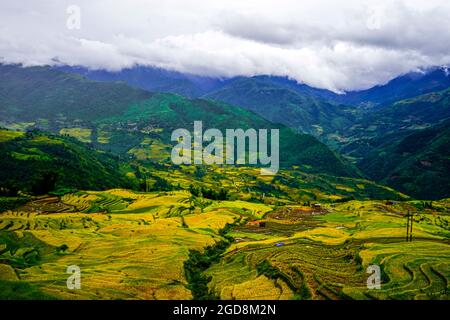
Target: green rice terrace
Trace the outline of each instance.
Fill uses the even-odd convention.
[[[131,299],[154,300],[258,299],[335,300],[347,299],[450,300],[450,175],[448,90],[377,106],[367,100],[348,105],[307,94],[274,79],[250,78],[234,82],[222,90],[197,97],[184,97],[172,92],[151,92],[129,86],[124,81],[99,82],[51,67],[25,67],[0,64],[0,299]],[[204,129],[279,130],[279,169],[274,176],[262,175],[257,163],[177,165],[171,160],[174,142],[171,137],[174,130],[184,128],[190,132],[195,121],[202,121]],[[80,289],[68,286],[71,266],[80,267]],[[380,288],[371,288],[372,271],[379,270]],[[255,151],[242,153],[248,159]]]
[[[259,202],[249,199],[209,199],[193,188],[186,190],[142,192],[119,189],[104,191],[80,191],[59,196],[31,197],[0,214],[0,299],[17,299],[450,299],[450,200],[429,202],[417,201],[351,200],[339,202],[299,203],[288,199],[276,204],[269,198]],[[378,264],[382,271],[381,290],[367,290],[367,266]],[[71,290],[66,287],[67,276],[66,270],[72,264],[81,268],[81,290]],[[413,242],[405,242],[407,212],[414,213]]]

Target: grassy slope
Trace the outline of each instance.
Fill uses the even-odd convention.
[[[355,125],[348,129],[347,136],[343,138],[340,144],[340,151],[355,160],[361,170],[376,181],[389,185],[413,196],[432,199],[443,198],[450,196],[448,151],[450,108],[450,90],[444,90],[397,102],[391,105],[383,107],[380,111],[367,114],[362,118],[359,125]]]
[[[359,176],[357,170],[314,138],[310,136],[296,134],[285,126],[273,124],[251,112],[238,107],[199,99],[191,100],[172,94],[159,94],[155,95],[145,91],[131,88],[122,83],[105,83],[90,81],[77,75],[69,74],[45,67],[27,68],[1,65],[0,70],[0,102],[4,107],[1,112],[3,120],[18,122],[31,121],[38,122],[37,126],[57,133],[66,128],[76,127],[78,133],[91,129],[92,137],[82,136],[85,141],[90,140],[100,147],[123,154],[136,147],[147,136],[159,139],[168,144],[171,131],[182,126],[192,130],[194,120],[202,120],[207,128],[256,128],[281,128],[280,146],[281,162],[284,166],[304,165],[306,170],[343,176]],[[103,130],[111,137],[107,143],[98,143],[97,137],[101,135]],[[163,132],[149,134],[144,132],[149,128],[162,128]],[[75,132],[66,130],[64,132]]]
[[[365,162],[361,164],[361,169],[366,172],[370,172],[372,177],[376,180],[389,185],[413,196],[425,199],[438,199],[450,196],[450,154],[448,146],[450,145],[450,122],[429,128],[420,130],[414,130],[408,134],[400,135],[388,135],[379,140],[379,145],[376,145],[368,155]]]
[[[26,192],[45,193],[56,189],[73,188],[102,189],[121,186],[126,187],[133,187],[131,183],[120,170],[117,158],[94,150],[72,138],[53,136],[37,132],[17,135],[14,131],[0,130],[0,139],[4,142],[0,142],[0,187],[17,189]],[[55,178],[54,185],[47,182]]]
[[[257,113],[270,121],[283,124],[294,129],[320,136],[324,133],[334,132],[348,126],[353,122],[354,118],[351,108],[324,101],[312,94],[300,93],[272,82],[268,79],[264,78],[243,78],[232,82],[216,91],[208,94],[205,97],[244,107]]]
[[[405,244],[405,218],[401,215],[408,210],[417,210],[412,203],[405,203],[389,206],[381,202],[369,201],[365,202],[353,201],[327,207],[328,213],[314,217],[305,215],[293,222],[288,215],[271,214],[264,219],[266,228],[242,227],[233,235],[241,240],[230,247],[220,262],[214,265],[206,273],[212,277],[209,288],[225,299],[248,299],[254,297],[259,298],[334,299],[449,299],[448,277],[449,257],[450,248],[448,244],[448,208],[438,213],[437,208],[423,211],[416,215],[414,226],[414,242]],[[368,290],[366,286],[366,267],[377,263],[382,269],[382,290]],[[272,285],[268,289],[266,283],[260,281],[261,274],[272,278]],[[286,225],[282,233],[275,223]],[[286,290],[280,283],[289,286],[290,295],[286,295]],[[294,232],[287,236],[285,231],[290,228]]]
[[[407,129],[413,129],[424,126],[437,124],[450,118],[450,89],[442,91],[434,92],[408,99],[398,101],[382,108],[378,111],[367,115],[362,121],[361,126],[366,127],[372,126],[373,129],[378,135],[397,132]]]
[[[420,202],[386,204],[381,201],[354,201],[324,206],[328,213],[317,215],[305,214],[296,216],[287,208],[241,201],[212,201],[205,207],[191,206],[189,193],[184,191],[164,193],[139,193],[116,189],[105,192],[80,192],[63,196],[56,206],[54,198],[40,199],[17,210],[0,214],[0,283],[5,289],[6,298],[123,299],[188,299],[192,297],[183,271],[183,262],[188,259],[189,249],[200,250],[222,239],[219,231],[228,223],[237,223],[236,230],[228,233],[239,241],[231,245],[218,262],[205,271],[206,276],[211,276],[210,289],[224,299],[240,298],[245,299],[340,299],[345,298],[368,299],[448,299],[449,261],[449,201],[435,202],[432,208],[424,209]],[[369,264],[379,264],[383,271],[382,290],[367,290],[365,269]],[[80,265],[82,273],[82,290],[67,290],[66,285],[66,267],[73,264]],[[418,212],[414,219],[414,242],[404,243],[405,220],[402,214],[407,211]],[[262,228],[247,226],[246,221],[263,218],[267,225]],[[29,286],[27,290],[12,291],[11,288]],[[294,206],[308,213],[310,207]],[[109,213],[98,213],[99,208],[106,209]],[[41,213],[29,210],[38,207]]]
[[[227,189],[230,195],[236,199],[254,199],[251,201],[288,202],[323,201],[332,202],[350,198],[359,199],[401,199],[405,197],[393,190],[362,179],[335,177],[328,175],[311,174],[297,168],[288,170],[283,169],[275,176],[261,176],[259,168],[220,166],[188,166],[176,167],[169,165],[160,165],[142,164],[138,161],[126,162],[120,161],[114,156],[98,151],[72,138],[36,132],[26,134],[7,130],[0,130],[0,135],[4,142],[0,143],[1,156],[0,166],[1,188],[22,190],[23,192],[40,194],[69,188],[84,189],[102,189],[114,187],[137,187],[137,183],[145,178],[152,188],[159,181],[166,183],[165,189],[189,189],[191,184],[208,187],[214,190]],[[45,180],[56,176],[55,185],[48,186],[49,190],[43,190]],[[17,199],[9,200],[5,198],[2,202],[6,208],[14,204]],[[148,148],[153,151],[155,146]]]
[[[204,129],[215,128],[222,130],[240,128],[245,130],[250,128],[259,129],[280,129],[280,164],[286,168],[295,165],[301,165],[303,170],[314,172],[321,172],[341,176],[359,176],[358,171],[351,165],[324,145],[311,136],[296,133],[292,130],[282,125],[275,125],[249,111],[222,103],[198,99],[190,100],[183,97],[171,94],[155,94],[152,98],[128,108],[122,116],[107,118],[101,122],[109,124],[121,121],[131,121],[142,126],[150,126],[162,129],[161,133],[152,135],[170,145],[169,135],[174,128],[185,128],[192,132],[194,121],[202,120]]]
[[[102,83],[88,80],[78,75],[64,73],[48,67],[35,67],[25,68],[9,65],[0,65],[0,100],[2,107],[0,111],[0,117],[4,120],[35,120],[39,118],[51,119],[60,116],[66,116],[77,119],[92,120],[103,118],[105,114],[120,114],[123,108],[131,103],[144,100],[150,97],[151,93],[129,87],[122,83]]]
[[[357,199],[361,200],[376,199],[408,200],[407,196],[401,194],[390,188],[384,187],[367,180],[350,178],[339,178],[327,175],[308,174],[297,169],[287,170],[283,169],[275,176],[261,176],[258,168],[242,167],[235,168],[226,166],[222,167],[213,167],[209,166],[201,167],[183,166],[178,168],[168,167],[153,167],[148,170],[149,181],[154,181],[155,176],[163,179],[173,186],[188,190],[190,185],[207,187],[216,190],[224,188],[228,191],[230,200],[244,200],[258,203],[283,204],[301,203],[318,201],[323,202],[332,202],[345,201],[349,199]]]

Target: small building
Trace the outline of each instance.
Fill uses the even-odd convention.
[[[266,227],[266,222],[264,221],[251,221],[247,223],[247,226],[251,226],[263,228]]]

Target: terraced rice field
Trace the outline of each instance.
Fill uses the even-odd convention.
[[[387,281],[380,290],[365,293],[368,297],[378,299],[450,299],[449,281],[450,273],[450,247],[448,243],[444,243],[433,241],[427,241],[423,240],[406,244],[402,243],[378,244],[374,243],[361,252],[362,260],[381,264],[385,266],[385,272],[387,276]]]
[[[84,191],[57,197],[36,198],[14,210],[8,210],[0,215],[0,298],[114,299],[191,299],[193,295],[186,277],[185,263],[189,258],[192,249],[202,253],[205,248],[224,240],[224,228],[228,223],[234,226],[227,229],[226,237],[235,239],[218,259],[202,272],[209,280],[207,290],[223,299],[449,299],[450,259],[450,201],[435,202],[432,209],[421,209],[418,202],[385,203],[381,201],[356,201],[312,207],[296,204],[280,206],[237,200],[233,201],[193,200],[188,191],[142,193],[119,189],[102,192]],[[377,264],[382,270],[381,290],[367,290],[367,266]],[[72,264],[82,268],[81,290],[69,290],[66,285],[67,276],[66,270]],[[413,242],[405,242],[405,213],[409,211],[415,213],[414,220]]]
[[[82,142],[89,143],[91,142],[91,137],[92,131],[91,129],[83,128],[62,128],[59,133],[62,135],[66,135],[71,136],[77,139]]]
[[[292,211],[292,220],[284,209],[267,215],[265,227],[236,227],[232,233],[239,241],[230,247],[219,263],[212,266],[206,273],[211,277],[210,289],[224,299],[239,299],[243,294],[238,288],[252,284],[253,289],[271,299],[286,298],[309,299],[449,299],[450,253],[450,234],[448,226],[449,217],[448,207],[438,212],[430,210],[421,212],[415,216],[413,242],[405,242],[405,228],[406,222],[401,213],[413,208],[410,203],[401,203],[389,206],[379,201],[353,202],[329,206],[326,213],[312,216],[306,214],[302,217]],[[376,264],[382,268],[382,283],[381,290],[368,290],[366,284],[369,274],[366,273],[367,266]],[[266,283],[258,289],[255,280],[262,275],[271,275],[272,286],[268,288]],[[291,234],[280,232],[279,227],[269,222],[287,220],[293,222],[285,225],[285,231],[291,229]],[[289,288],[291,295],[280,292],[281,282]],[[302,225],[306,230],[297,232],[298,224]]]
[[[65,196],[59,204],[52,203],[53,199],[38,200],[41,205],[39,212],[35,210],[38,206],[37,202],[27,204],[16,211],[9,211],[2,214],[0,220],[0,270],[9,270],[0,276],[3,286],[7,285],[6,281],[24,282],[38,288],[41,295],[67,299],[190,299],[191,293],[186,287],[184,276],[183,263],[187,258],[189,250],[199,250],[219,240],[218,230],[223,228],[227,223],[232,223],[237,216],[233,212],[223,209],[212,210],[203,214],[186,214],[183,219],[189,227],[184,226],[179,216],[169,217],[169,211],[178,206],[184,206],[182,201],[186,194],[182,192],[167,195],[149,194],[136,194],[121,190],[113,190],[109,192],[98,193],[94,192]],[[82,271],[82,290],[69,291],[66,286],[67,275],[66,268],[71,265],[78,265]],[[90,213],[96,207],[100,212]]]

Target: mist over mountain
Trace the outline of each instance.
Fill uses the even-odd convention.
[[[0,2],[0,29],[4,30],[0,38],[0,60],[4,63],[22,63],[27,66],[58,65],[84,66],[90,69],[116,71],[141,66],[152,66],[185,73],[217,78],[250,77],[259,75],[286,76],[301,83],[339,93],[365,89],[382,84],[398,76],[420,68],[450,64],[448,45],[450,41],[449,20],[450,5],[446,1],[436,0],[422,1],[400,0],[395,1],[355,0],[340,1],[318,0],[304,3],[293,0],[285,0],[282,6],[275,0],[262,1],[256,6],[252,2],[230,1],[199,2],[195,0],[160,2],[151,0],[129,1],[110,0],[93,6],[91,1],[79,0],[75,6],[80,9],[80,27],[75,29],[66,26],[71,15],[66,11],[71,4],[65,1],[50,1],[43,4],[28,0],[18,3]]]
[[[315,315],[334,308],[315,306],[305,300],[450,301],[450,0],[211,0],[97,0],[0,0],[0,300],[153,300],[151,313],[175,317],[205,318],[226,314],[234,318],[264,315],[289,319],[289,314],[299,315],[308,306]],[[33,303],[32,315],[43,303]],[[278,307],[277,300],[292,300]],[[77,305],[76,311],[90,315]]]
[[[384,85],[379,85],[367,90],[349,92],[344,95],[337,95],[329,97],[335,101],[347,104],[370,106],[386,105],[398,100],[409,98],[430,92],[443,90],[450,87],[450,76],[447,66],[430,68],[420,71],[411,72],[395,78]]]
[[[113,72],[102,69],[91,69],[83,67],[58,66],[61,71],[80,74],[90,79],[100,81],[123,81],[132,86],[152,91],[178,93],[189,97],[214,96],[215,92],[230,86],[237,81],[252,81],[269,84],[294,91],[298,94],[347,105],[359,105],[367,107],[390,104],[395,101],[404,99],[435,91],[439,91],[450,87],[450,75],[447,66],[427,67],[401,75],[392,79],[385,84],[375,86],[369,89],[358,91],[351,91],[341,94],[337,94],[329,90],[315,88],[296,81],[288,77],[264,75],[249,77],[235,77],[227,78],[209,77],[145,66],[137,66]]]
[[[125,82],[130,86],[155,92],[166,92],[180,94],[192,98],[199,97],[207,93],[220,87],[224,84],[225,80],[211,77],[205,77],[166,70],[159,68],[137,66],[132,68],[125,69],[115,72],[104,70],[93,70],[83,67],[77,67],[61,66],[57,69],[67,72],[80,74],[92,80],[106,82],[121,81]]]

